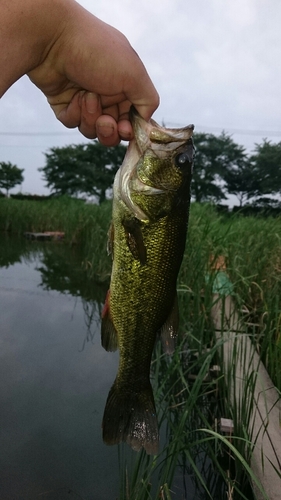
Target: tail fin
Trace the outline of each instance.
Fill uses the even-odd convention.
[[[150,384],[142,390],[138,392],[130,392],[119,386],[115,381],[109,393],[105,407],[102,426],[103,428],[103,439],[106,444],[112,445],[125,442],[131,446],[133,450],[138,451],[143,447],[148,454],[157,454],[159,443],[158,425],[152,388]]]

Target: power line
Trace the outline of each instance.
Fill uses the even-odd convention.
[[[246,129],[239,129],[227,127],[220,127],[196,124],[195,129],[204,129],[212,130],[220,132],[224,130],[233,133],[243,135],[258,135],[266,137],[267,136],[281,136],[281,131],[260,130]],[[70,136],[74,134],[82,134],[77,130],[76,132],[75,130],[72,132],[0,132],[0,136],[13,136],[18,137],[23,136],[40,136],[44,137],[53,136]],[[166,126],[177,127],[184,127],[185,124],[176,123],[172,122],[164,122]]]
[[[242,135],[258,135],[266,137],[267,136],[281,136],[281,131],[275,131],[255,130],[250,130],[236,129],[228,128],[224,129],[220,129],[217,127],[205,127],[197,125],[199,126],[197,127],[203,128],[207,128],[215,130],[227,130],[228,132],[237,134]]]
[[[204,125],[195,124],[195,133],[198,128],[205,130],[207,130],[206,129],[220,132],[225,131],[232,133],[243,135],[258,135],[266,137],[267,136],[281,136],[281,130],[279,131],[258,130],[244,129],[239,129],[227,127],[219,127]],[[182,124],[169,122],[165,123],[166,125],[174,127],[183,127],[184,125]]]
[[[0,135],[3,136],[61,136],[66,135],[68,136],[73,135],[73,131],[72,133],[70,132],[0,132]],[[81,135],[82,134],[78,131],[74,131],[74,133]]]

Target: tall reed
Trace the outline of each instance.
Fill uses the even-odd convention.
[[[237,305],[243,313],[245,321],[252,333],[257,346],[275,384],[281,391],[281,337],[280,332],[281,296],[281,218],[242,217],[237,214],[230,216],[217,215],[215,208],[209,205],[192,204],[186,249],[179,277],[179,289],[190,295],[191,301],[183,301],[180,295],[182,330],[187,329],[196,311],[196,321],[200,324],[205,313],[202,307],[202,295],[205,304],[212,299],[211,287],[206,289],[206,278],[214,261],[222,254],[226,262],[227,272],[233,284]],[[109,279],[111,263],[106,251],[108,229],[111,217],[111,202],[105,202],[100,206],[87,204],[82,201],[66,197],[62,197],[40,202],[0,198],[0,231],[7,231],[19,234],[30,231],[38,232],[45,231],[65,231],[65,241],[71,245],[78,244],[84,253],[83,264],[91,276],[102,280]]]

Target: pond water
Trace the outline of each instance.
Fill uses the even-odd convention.
[[[120,453],[134,460],[137,453],[116,447],[107,447],[102,440],[101,421],[108,392],[115,377],[118,364],[118,353],[108,353],[100,345],[100,308],[107,289],[88,280],[81,264],[82,258],[77,249],[71,250],[60,243],[43,243],[7,238],[0,235],[0,448],[0,500],[61,500],[68,499],[101,500],[124,500],[119,496],[120,470]],[[199,499],[209,498],[200,488],[196,489],[187,467],[180,468],[175,483],[173,499]],[[208,470],[217,492],[214,498],[225,498],[224,487],[214,479],[214,474],[208,464]],[[206,456],[199,459],[206,464]]]
[[[64,248],[48,244],[43,248],[36,244],[25,244],[21,246],[6,240],[6,253],[15,262],[10,265],[3,252],[3,241],[1,242],[0,275],[0,409],[1,452],[0,457],[0,500],[21,499],[46,498],[51,499],[77,497],[76,492],[83,498],[111,499],[117,496],[118,473],[117,460],[117,447],[108,447],[103,444],[101,434],[101,420],[108,391],[114,379],[118,362],[118,354],[105,352],[100,344],[99,331],[99,313],[96,301],[91,299],[86,302],[81,294],[86,291],[78,288],[78,283],[70,285],[69,277],[65,271],[67,266],[79,267],[73,256],[66,261]],[[57,287],[61,292],[51,288],[56,268],[61,263],[64,267],[64,273],[57,272]],[[47,260],[53,259],[53,266],[46,267]]]

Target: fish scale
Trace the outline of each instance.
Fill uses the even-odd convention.
[[[176,295],[176,282],[185,247],[190,198],[190,186],[193,158],[192,125],[181,129],[165,129],[152,120],[146,123],[133,109],[131,117],[135,138],[130,144],[123,163],[115,178],[113,194],[112,228],[110,232],[111,242],[109,247],[113,249],[113,261],[110,288],[102,321],[102,344],[108,350],[119,348],[120,358],[117,376],[108,396],[103,419],[103,439],[106,444],[116,444],[125,440],[134,450],[145,449],[147,453],[154,454],[158,452],[159,440],[158,425],[152,388],[150,382],[150,367],[152,354],[156,338],[161,331],[168,353],[172,350],[173,339],[177,332],[178,313]]]

